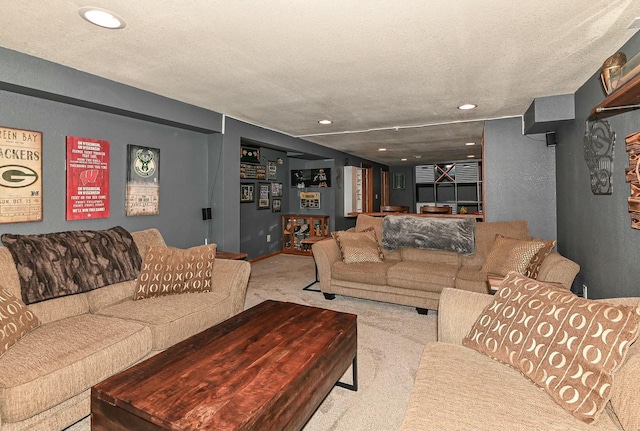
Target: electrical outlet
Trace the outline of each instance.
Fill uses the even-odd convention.
[[[270,242],[271,240],[271,235],[267,234],[269,235],[266,235],[266,242]]]
[[[583,298],[587,299],[588,297],[588,288],[586,284],[583,284]]]

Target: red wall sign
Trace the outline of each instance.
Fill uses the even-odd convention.
[[[109,218],[109,141],[67,136],[67,187],[66,220],[72,220],[103,218]]]

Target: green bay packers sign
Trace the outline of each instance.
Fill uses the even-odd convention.
[[[33,131],[0,127],[0,223],[32,222],[42,220],[42,133]]]

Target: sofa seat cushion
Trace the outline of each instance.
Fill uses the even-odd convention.
[[[156,351],[165,349],[230,317],[231,306],[219,306],[225,301],[231,301],[227,293],[215,292],[190,293],[157,297],[138,301],[128,300],[100,310],[97,314],[139,322],[149,327],[152,334],[152,350]]]
[[[399,261],[366,262],[360,263],[352,263],[348,264],[341,261],[337,261],[332,266],[332,278],[339,280],[349,281],[377,285],[387,285],[387,273],[388,269],[400,263]]]
[[[88,314],[83,314],[43,325],[29,333],[0,358],[0,419],[2,423],[22,421],[77,395],[110,376],[134,364],[146,356],[151,350],[151,331],[143,325],[133,322]]]
[[[401,429],[405,431],[414,430],[458,430],[550,430],[612,430],[621,429],[616,420],[606,412],[594,423],[589,425],[577,419],[563,409],[547,394],[539,389],[515,370],[461,345],[436,342],[427,344],[424,350]]]
[[[458,289],[482,293],[489,293],[487,282],[487,274],[481,271],[481,267],[468,267],[462,266],[459,270],[456,276],[455,287]]]
[[[422,262],[403,261],[398,263],[389,269],[387,273],[387,283],[392,286],[401,287],[418,290],[440,292],[447,287],[454,287],[456,274],[458,270],[458,266],[449,264],[441,264]]]

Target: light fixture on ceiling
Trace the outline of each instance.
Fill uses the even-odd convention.
[[[475,142],[468,142],[464,144],[467,146],[471,146],[475,145]]]
[[[423,158],[422,157],[422,155],[414,155],[414,158],[419,159]]]
[[[474,109],[478,106],[475,104],[465,104],[458,106],[458,109],[461,110],[469,110]]]
[[[379,148],[378,151],[383,152],[388,150],[385,148]]]
[[[405,158],[402,158],[401,161],[406,161],[409,159]]]
[[[332,124],[332,121],[327,119],[322,119],[324,120],[319,120],[318,123],[323,125],[327,125]]]
[[[123,18],[112,12],[107,10],[95,7],[84,7],[79,10],[80,16],[87,21],[98,26],[109,29],[121,29],[126,27],[126,24]]]
[[[468,157],[466,158],[475,158],[475,155],[471,154],[466,156]]]

